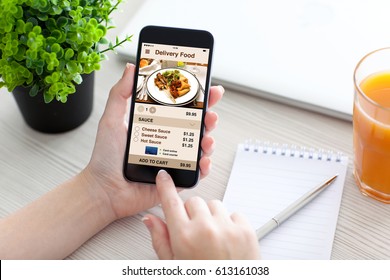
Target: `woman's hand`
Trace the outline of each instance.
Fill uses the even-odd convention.
[[[156,187],[161,200],[162,207],[166,218],[166,223],[159,218],[153,215],[148,215],[143,218],[144,222],[151,234],[154,249],[160,259],[259,259],[258,242],[254,231],[246,219],[242,216],[238,214],[229,214],[220,201],[216,200],[212,200],[207,203],[202,199],[198,197],[192,197],[184,203],[179,196],[172,180],[168,173],[161,169],[156,178]]]
[[[149,208],[157,203],[158,199],[156,187],[126,182],[122,174],[122,167],[125,150],[127,131],[126,116],[127,102],[131,94],[134,72],[134,66],[129,64],[120,80],[111,90],[104,113],[100,121],[94,149],[90,162],[84,170],[33,202],[12,214],[0,220],[0,259],[60,259],[69,255],[86,241],[116,219],[137,213]],[[201,170],[203,177],[210,171],[210,161],[208,157],[213,151],[213,139],[206,134],[201,144],[205,155],[201,160]],[[223,89],[219,87],[213,87],[210,94],[210,106],[222,98]],[[208,132],[215,127],[217,120],[217,115],[209,111],[206,116],[206,128]]]
[[[127,117],[128,101],[131,96],[133,86],[134,70],[135,66],[128,63],[121,79],[117,83],[111,90],[104,113],[100,121],[94,149],[91,160],[83,173],[86,179],[96,187],[107,200],[109,206],[108,210],[112,210],[113,218],[116,219],[135,214],[156,205],[159,200],[155,186],[148,186],[144,184],[130,183],[125,180],[122,172],[124,155],[125,151],[128,125],[127,124]],[[217,114],[211,111],[207,111],[205,119],[206,132],[201,143],[201,147],[203,151],[203,155],[200,161],[201,178],[205,176],[210,172],[211,164],[209,157],[212,153],[214,148],[214,140],[209,134],[216,126],[218,118]],[[224,90],[220,85],[216,87],[211,87],[209,99],[209,108],[217,103],[222,97]]]

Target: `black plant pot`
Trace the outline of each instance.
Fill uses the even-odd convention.
[[[42,94],[40,92],[34,97],[29,97],[29,88],[18,87],[13,91],[13,95],[25,121],[30,127],[38,131],[48,133],[57,133],[69,131],[79,126],[87,120],[92,111],[93,103],[94,81],[94,72],[88,75],[83,75],[83,82],[79,85],[76,86],[76,93],[69,95],[66,103],[62,103],[55,100],[47,104],[44,101]]]

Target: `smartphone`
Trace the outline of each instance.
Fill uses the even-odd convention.
[[[204,131],[204,119],[207,107],[210,84],[210,74],[214,41],[213,36],[208,31],[154,26],[146,26],[140,32],[137,55],[133,94],[130,111],[127,143],[124,162],[124,177],[131,181],[146,183],[155,183],[155,177],[160,169],[165,169],[172,177],[177,187],[190,188],[196,185],[199,179],[199,161],[202,153],[200,145]]]

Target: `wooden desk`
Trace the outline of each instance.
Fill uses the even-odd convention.
[[[213,109],[221,116],[218,128],[213,134],[216,140],[216,150],[213,156],[213,170],[207,178],[201,181],[198,187],[180,194],[185,199],[196,194],[206,199],[222,199],[229,176],[237,144],[248,138],[340,151],[348,155],[350,160],[341,206],[332,254],[332,259],[390,259],[390,206],[375,201],[360,194],[352,176],[352,123],[254,97],[227,89],[223,100]],[[47,135],[36,132],[27,127],[22,118],[11,95],[6,93],[5,89],[0,89],[0,217],[3,217],[32,201],[80,171],[89,161],[94,143],[98,122],[102,114],[110,87],[120,78],[126,62],[110,54],[110,60],[103,63],[102,68],[97,74],[95,84],[96,88],[94,109],[92,115],[85,124],[73,131],[57,135]],[[149,233],[141,221],[144,212],[138,215],[122,219],[110,225],[87,242],[68,258],[72,259],[155,259],[156,256],[152,248]],[[128,1],[126,12],[118,15],[119,26],[132,11],[133,1]],[[161,214],[161,210],[157,207],[149,210],[154,213]]]

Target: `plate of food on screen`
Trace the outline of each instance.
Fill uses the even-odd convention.
[[[148,95],[155,101],[161,104],[175,106],[182,106],[194,101],[197,98],[199,89],[199,83],[196,77],[191,73],[183,69],[173,68],[165,68],[154,72],[148,77],[147,84]]]

